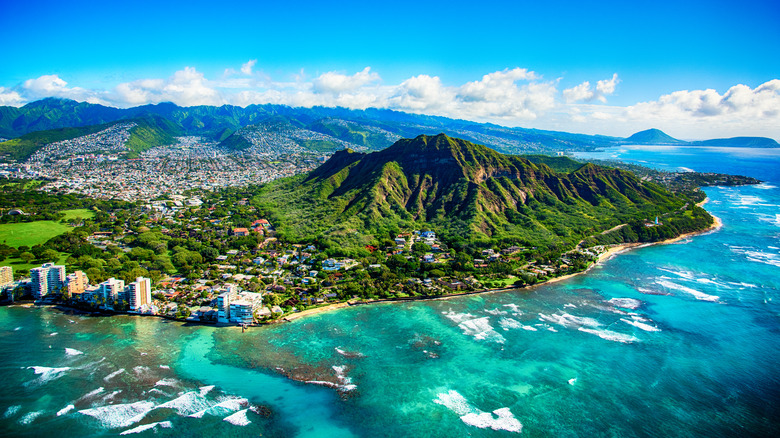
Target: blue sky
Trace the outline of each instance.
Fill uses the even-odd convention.
[[[635,130],[658,127],[680,138],[699,138],[736,135],[765,135],[780,139],[780,57],[776,55],[780,40],[780,1],[495,2],[292,2],[195,2],[89,2],[3,1],[0,6],[0,104],[17,105],[50,95],[125,107],[170,100],[182,105],[272,103],[309,105],[375,106],[517,126],[628,136]]]

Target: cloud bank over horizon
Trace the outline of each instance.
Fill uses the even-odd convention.
[[[278,104],[296,107],[337,106],[353,109],[379,108],[504,125],[621,136],[652,127],[659,128],[678,138],[707,138],[749,135],[780,138],[780,79],[773,79],[753,88],[742,84],[734,85],[722,94],[713,89],[672,91],[653,100],[626,106],[609,105],[609,99],[618,92],[622,81],[617,72],[605,79],[594,78],[595,86],[589,80],[560,91],[561,78],[549,79],[534,71],[518,67],[485,74],[479,79],[457,85],[445,84],[440,77],[421,74],[411,76],[397,84],[385,83],[380,74],[369,67],[351,74],[341,71],[330,71],[311,78],[302,71],[280,82],[257,68],[257,60],[253,59],[236,68],[227,68],[220,77],[208,78],[194,67],[186,67],[165,78],[146,78],[120,83],[109,89],[89,89],[71,85],[54,73],[29,79],[10,87],[0,86],[0,106],[19,106],[46,97],[57,97],[123,108],[170,101],[180,106]]]

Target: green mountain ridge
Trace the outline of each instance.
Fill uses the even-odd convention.
[[[370,153],[359,153],[348,150],[338,151],[326,162],[309,174],[275,181],[262,187],[252,201],[273,216],[281,237],[294,241],[314,240],[331,247],[358,248],[404,229],[431,227],[451,242],[488,245],[492,242],[510,242],[521,245],[554,248],[572,247],[584,238],[627,222],[646,219],[684,208],[688,201],[685,197],[672,194],[655,184],[643,182],[629,172],[586,164],[570,172],[556,172],[544,163],[536,164],[525,158],[501,154],[484,146],[441,134],[400,140],[387,149]]]
[[[638,132],[625,139],[625,142],[639,144],[673,144],[686,143],[672,137],[660,130],[654,128]]]

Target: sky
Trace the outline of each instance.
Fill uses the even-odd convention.
[[[125,108],[168,101],[184,106],[269,103],[304,106],[376,107],[519,127],[622,136],[650,128],[658,128],[679,139],[700,139],[739,136],[765,136],[780,140],[780,4],[777,0],[709,1],[477,1],[312,2],[206,1],[171,2],[138,0],[130,2],[0,0],[0,105],[20,106],[45,97],[60,97]]]

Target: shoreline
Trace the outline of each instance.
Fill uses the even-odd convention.
[[[305,310],[277,319],[250,325],[249,327],[261,327],[281,323],[291,322],[306,317],[354,306],[375,304],[449,299],[468,296],[502,292],[513,290],[526,290],[567,280],[586,273],[595,267],[609,260],[615,256],[635,249],[658,245],[672,244],[693,236],[704,235],[715,232],[723,227],[723,223],[720,218],[709,213],[713,218],[713,223],[706,229],[683,234],[663,241],[642,243],[638,242],[617,244],[607,247],[590,266],[581,271],[549,279],[543,282],[519,287],[510,286],[434,296],[416,296],[363,300],[354,299]],[[220,324],[176,318],[163,315],[146,315],[118,312],[114,314],[122,314],[134,316],[150,316],[185,323],[191,323],[195,325],[221,326]],[[53,307],[62,307],[87,313],[91,312],[61,304],[53,304]],[[33,303],[12,304],[12,306],[35,307]],[[708,202],[709,197],[696,205],[702,206]],[[225,327],[239,327],[231,324]]]
[[[683,234],[663,241],[642,243],[638,242],[618,244],[611,246],[603,253],[599,255],[596,261],[583,271],[556,277],[540,283],[518,287],[513,286],[449,294],[437,296],[419,296],[366,300],[350,300],[346,302],[336,303],[314,309],[306,310],[280,319],[279,322],[289,322],[301,318],[353,306],[388,303],[435,300],[445,300],[473,295],[478,295],[516,290],[530,289],[566,280],[586,273],[595,267],[607,261],[617,255],[636,249],[658,245],[672,244],[690,237],[712,233],[723,227],[723,223],[720,218],[709,213],[713,218],[713,224],[703,230]],[[696,204],[700,206],[707,203],[709,198]]]

